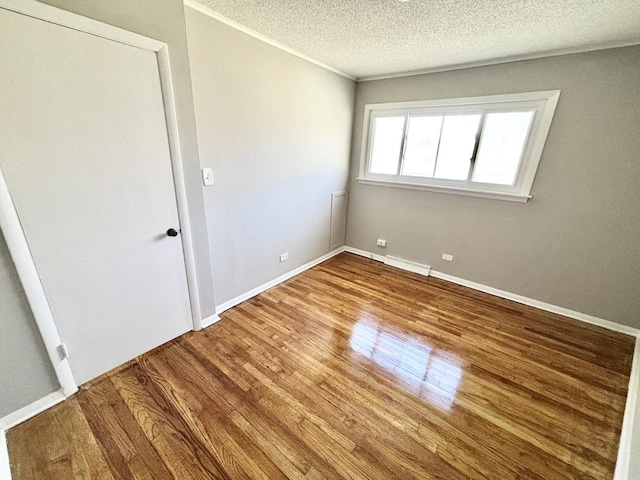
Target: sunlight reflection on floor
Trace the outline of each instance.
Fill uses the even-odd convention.
[[[446,355],[438,349],[432,347],[423,340],[414,338],[389,326],[381,326],[378,321],[368,318],[362,318],[354,325],[349,345],[357,353],[369,359],[394,377],[402,388],[446,412],[451,410],[462,376],[460,364],[453,355],[447,352]]]

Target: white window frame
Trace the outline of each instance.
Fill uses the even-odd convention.
[[[436,100],[370,104],[365,105],[360,167],[358,182],[363,184],[421,190],[522,202],[527,202],[531,197],[530,192],[560,95],[560,90]],[[535,110],[534,115],[514,185],[503,185],[471,182],[469,178],[461,181],[412,176],[401,176],[401,171],[404,152],[401,152],[396,175],[376,174],[370,172],[370,156],[373,139],[374,118],[402,114],[440,114],[470,112],[481,113],[512,110]],[[405,131],[401,151],[405,148],[407,131],[405,119]]]

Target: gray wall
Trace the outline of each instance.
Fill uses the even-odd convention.
[[[351,246],[381,254],[387,254],[430,265],[438,271],[630,326],[640,327],[640,216],[637,211],[640,174],[640,47],[624,48],[409,77],[361,83],[357,85],[347,242]],[[358,184],[355,180],[359,166],[364,104],[372,103],[501,94],[561,88],[562,93],[532,191],[533,199],[525,204],[504,201]],[[376,237],[388,239],[387,249],[376,248]],[[442,253],[454,254],[454,263],[441,260]]]
[[[228,27],[187,7],[186,14],[201,164],[214,170],[215,186],[204,187],[217,301],[221,304],[329,252],[331,193],[345,189],[347,182],[355,83]],[[288,262],[279,263],[279,253],[289,253]]]
[[[200,178],[198,153],[183,5],[182,0],[44,0],[48,4],[166,42],[169,47],[187,189],[189,208],[194,241],[200,296],[203,318],[215,313],[215,306],[207,230]],[[52,375],[52,370],[38,331],[25,303],[21,287],[16,276],[12,272],[3,241],[0,251],[0,261],[3,262],[0,280],[0,326],[2,333],[0,344],[0,382],[1,387],[0,417],[27,405],[59,388]]]
[[[2,333],[0,337],[0,418],[5,416],[59,389],[56,377],[46,352],[43,342],[21,286],[3,236],[0,232],[0,329]]]

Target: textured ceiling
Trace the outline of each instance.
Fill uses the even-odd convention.
[[[242,25],[317,60],[358,78],[429,69],[568,50],[594,49],[640,42],[640,0],[414,0],[408,1],[386,0],[195,0],[200,4]]]

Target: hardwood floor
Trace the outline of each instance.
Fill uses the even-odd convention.
[[[74,397],[7,432],[14,479],[207,479],[341,479],[528,479],[612,479],[634,346],[633,338],[461,287],[432,277],[425,278],[344,253],[224,313],[219,323],[171,342],[82,388]]]

